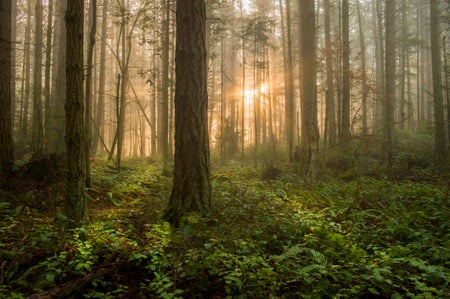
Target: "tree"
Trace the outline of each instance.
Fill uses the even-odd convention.
[[[86,222],[85,170],[85,155],[84,114],[83,83],[83,42],[84,0],[71,0],[67,2],[66,21],[66,35],[67,39],[66,44],[66,91],[67,96],[65,104],[66,122],[66,155],[68,172],[67,173],[65,202],[66,206],[66,214],[69,220],[69,227],[72,228],[83,226]]]
[[[86,135],[85,142],[86,166],[86,186],[91,188],[91,174],[90,159],[92,144],[92,124],[91,120],[92,114],[91,115],[92,99],[92,81],[94,65],[93,66],[94,46],[96,41],[95,37],[96,33],[97,17],[97,0],[90,0],[90,13],[89,17],[90,29],[88,41],[87,60],[87,72],[86,76],[85,97],[85,137]]]
[[[208,214],[211,209],[210,158],[209,149],[207,110],[208,106],[207,83],[207,70],[206,61],[207,57],[205,41],[206,17],[205,0],[178,0],[176,10],[176,78],[175,101],[175,153],[174,176],[172,192],[168,205],[164,213],[164,218],[176,226],[184,213],[191,211],[197,211],[204,215]]]
[[[299,0],[300,18],[300,44],[301,74],[301,117],[301,160],[303,167],[303,173],[309,176],[310,178],[315,179],[318,171],[319,129],[318,130],[316,84],[316,51],[315,28],[315,17],[314,0]]]
[[[349,30],[349,0],[342,0],[342,36],[343,40],[342,51],[342,101],[341,120],[340,141],[341,145],[346,146],[350,138],[350,53]]]
[[[289,161],[292,161],[294,156],[295,124],[296,110],[294,96],[293,64],[291,24],[291,5],[290,0],[285,0],[286,12],[286,30],[284,30],[284,24],[282,0],[279,1],[281,20],[282,43],[284,68],[285,112],[285,125],[288,155]]]
[[[33,154],[37,157],[41,156],[43,152],[44,139],[43,132],[42,99],[42,30],[43,32],[42,23],[42,19],[43,9],[41,0],[37,0],[35,8],[35,19],[36,23],[35,32],[34,66],[33,75],[33,112],[32,142]]]
[[[384,109],[385,121],[384,126],[383,159],[388,168],[392,168],[392,136],[394,128],[394,110],[395,88],[395,0],[385,0],[385,12],[384,10],[385,18],[385,61],[384,59],[385,67],[385,100]]]
[[[445,130],[444,109],[443,103],[442,80],[441,52],[440,45],[439,7],[437,0],[430,0],[431,35],[431,47],[432,69],[433,91],[433,97],[435,132],[435,145],[436,163],[438,164],[447,158],[447,154]]]
[[[12,70],[11,63],[11,53],[12,49],[11,36],[11,24],[12,2],[11,0],[1,0],[0,3],[0,149],[0,176],[5,176],[9,175],[12,169],[13,157],[12,127],[11,116],[12,94],[11,85]]]
[[[326,80],[327,84],[326,95],[326,109],[325,124],[326,122],[324,133],[325,144],[333,146],[337,143],[337,137],[335,109],[335,104],[333,80],[333,60],[331,40],[330,27],[330,0],[325,0],[323,6],[324,4],[324,22],[325,38],[326,72]]]
[[[163,173],[168,173],[169,151],[168,143],[168,139],[169,131],[168,133],[169,121],[168,123],[169,115],[168,108],[169,100],[169,67],[170,33],[171,11],[168,0],[163,0],[162,4],[164,8],[165,14],[165,18],[162,23],[163,38],[162,39],[162,96],[160,110],[161,108],[160,117],[160,124],[159,126],[160,130],[158,135],[159,139],[163,162]]]

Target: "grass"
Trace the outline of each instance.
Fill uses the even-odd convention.
[[[50,184],[28,183],[20,192],[0,191],[0,298],[24,298],[36,293],[43,297],[134,298],[450,298],[450,225],[449,196],[447,187],[429,180],[425,182],[393,181],[364,177],[349,181],[329,179],[313,184],[298,177],[288,169],[281,170],[274,180],[263,180],[262,171],[231,162],[213,171],[213,192],[214,212],[207,219],[195,214],[187,215],[178,230],[158,219],[170,196],[171,178],[161,175],[162,169],[158,163],[129,160],[120,173],[112,172],[105,162],[96,161],[93,171],[93,186],[89,191],[89,225],[69,235],[60,228],[61,183]]]

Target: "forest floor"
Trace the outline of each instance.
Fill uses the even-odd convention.
[[[161,164],[147,160],[127,161],[119,174],[109,167],[107,162],[98,160],[93,165],[93,187],[88,190],[89,225],[68,235],[61,227],[65,217],[61,212],[63,183],[58,173],[47,179],[13,179],[8,186],[0,190],[0,298],[289,298],[450,298],[450,200],[448,174],[434,174],[430,172],[415,181],[364,176],[342,179],[329,177],[314,183],[302,179],[291,169],[282,169],[263,175],[261,170],[231,162],[223,167],[214,167],[212,180],[214,211],[207,219],[194,214],[187,215],[176,230],[159,218],[171,193],[171,178],[161,174]]]

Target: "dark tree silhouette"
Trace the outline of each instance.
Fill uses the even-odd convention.
[[[206,19],[205,0],[178,0],[176,14],[176,59],[175,124],[175,157],[173,189],[168,206],[165,211],[164,218],[176,226],[185,212],[197,211],[204,215],[210,211],[211,205],[210,162],[207,111],[208,106],[207,85],[207,75],[205,37]]]
[[[11,79],[12,75],[11,60],[11,53],[12,49],[11,44],[11,15],[12,1],[8,0],[2,0],[0,3],[0,175],[6,176],[10,173],[13,160],[12,124],[11,119],[11,110],[12,98]]]
[[[85,223],[86,219],[85,172],[85,147],[84,124],[83,74],[83,36],[84,0],[71,0],[67,2],[66,23],[66,34],[67,38],[66,47],[67,54],[66,59],[66,73],[67,83],[66,87],[67,95],[65,106],[66,116],[66,153],[68,172],[67,171],[66,194],[66,214],[69,219],[69,228],[80,227]]]

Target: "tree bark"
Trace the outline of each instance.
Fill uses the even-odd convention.
[[[41,0],[37,0],[35,8],[35,38],[34,59],[33,82],[33,107],[32,145],[33,155],[36,157],[40,157],[43,153],[43,127],[42,104],[42,34],[43,32],[42,27],[43,9]]]
[[[301,72],[301,107],[301,129],[302,133],[301,138],[301,160],[303,168],[303,174],[308,176],[312,179],[316,179],[318,168],[319,132],[317,114],[317,102],[316,91],[317,87],[316,76],[316,51],[315,28],[315,17],[314,0],[299,0],[300,18],[300,46]]]
[[[436,165],[439,165],[447,159],[447,152],[445,130],[445,122],[443,101],[442,78],[442,73],[440,40],[440,24],[439,26],[440,17],[438,0],[430,0],[431,35],[431,47],[432,69],[433,93],[434,118],[435,132],[435,153]]]
[[[325,0],[323,6],[324,4],[324,19],[325,41],[326,77],[327,86],[326,95],[326,104],[325,129],[324,138],[327,145],[334,146],[337,142],[336,118],[335,109],[335,105],[333,75],[333,62],[332,49],[330,29],[330,0]]]
[[[385,163],[389,169],[392,167],[392,138],[394,123],[394,111],[395,89],[396,76],[395,71],[395,59],[396,61],[395,52],[396,52],[395,45],[395,27],[396,5],[395,0],[385,0],[385,103],[384,107],[385,113],[383,150],[383,158]]]
[[[207,76],[205,37],[206,21],[205,0],[177,0],[176,19],[177,28],[176,39],[176,80],[175,103],[175,159],[173,188],[169,203],[164,213],[164,218],[176,226],[185,212],[196,211],[203,215],[209,214],[211,207],[210,158],[209,150],[207,108],[208,110]]]
[[[11,116],[12,95],[11,80],[12,75],[11,56],[12,47],[11,32],[11,24],[12,4],[12,0],[7,0],[3,1],[0,1],[0,149],[0,176],[6,177],[11,173],[13,161],[12,121]]]
[[[93,94],[92,96],[92,80],[94,68],[93,60],[94,52],[94,48],[96,40],[97,10],[97,0],[90,0],[89,18],[90,26],[87,55],[87,68],[85,90],[85,144],[86,166],[86,187],[91,187],[91,173],[90,160],[92,144],[92,124],[91,120],[92,116],[91,111]]]
[[[65,105],[66,117],[66,155],[68,172],[67,173],[65,205],[66,211],[66,215],[69,219],[68,228],[74,228],[82,226],[86,223],[85,170],[85,158],[84,111],[83,88],[83,50],[84,0],[71,0],[67,2],[66,23],[66,35],[67,37],[66,50],[67,55],[66,60],[67,96]]]
[[[349,0],[342,0],[342,38],[343,42],[342,57],[342,90],[341,131],[340,142],[342,146],[346,146],[350,139],[350,54],[349,31]]]

